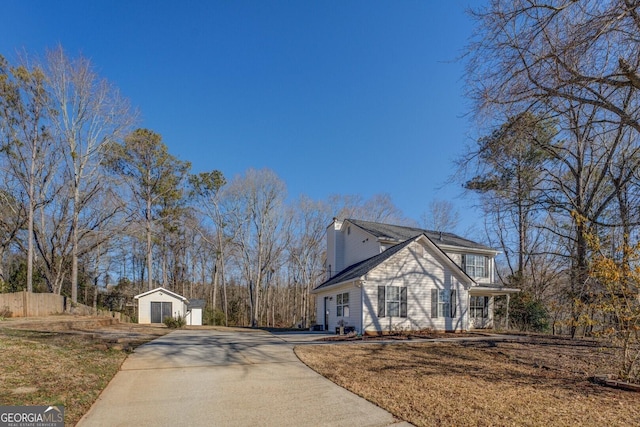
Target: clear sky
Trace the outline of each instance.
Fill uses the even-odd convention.
[[[0,53],[12,61],[20,49],[38,55],[60,43],[71,57],[81,54],[91,59],[99,74],[114,83],[141,113],[140,125],[160,133],[172,154],[191,162],[195,172],[219,169],[229,178],[251,168],[271,168],[286,182],[290,198],[303,194],[321,200],[332,194],[359,194],[366,198],[378,193],[388,193],[406,216],[418,220],[431,199],[452,200],[464,216],[463,229],[482,219],[461,196],[460,185],[443,186],[453,167],[452,161],[470,142],[469,102],[464,99],[464,64],[458,60],[472,31],[472,23],[466,12],[468,1],[204,1],[124,0],[108,1],[3,0],[1,8]]]

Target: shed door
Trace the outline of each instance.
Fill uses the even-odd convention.
[[[151,323],[162,323],[164,318],[172,316],[172,302],[151,302]]]

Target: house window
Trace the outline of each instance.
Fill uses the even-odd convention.
[[[395,317],[399,317],[400,311],[400,288],[396,286],[388,286],[386,292],[387,292],[386,297],[386,310],[387,316]]]
[[[480,277],[484,278],[488,277],[488,270],[489,258],[485,256],[477,255],[472,255],[468,254],[462,256],[462,260],[463,268],[467,274],[471,277]]]
[[[471,318],[488,318],[489,297],[483,296],[470,296],[470,314]]]
[[[346,293],[338,294],[337,297],[337,316],[340,317],[348,317],[349,315],[349,294],[348,292]]]
[[[448,290],[432,289],[431,294],[431,318],[446,317],[452,318],[456,317],[456,309],[457,307],[456,290]]]
[[[451,310],[451,296],[449,292],[443,291],[438,293],[438,317],[443,317],[448,316]]]
[[[378,286],[378,318],[387,317],[407,317],[407,287],[391,286]]]

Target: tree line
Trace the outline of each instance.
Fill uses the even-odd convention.
[[[639,377],[637,361],[640,355],[640,317],[638,271],[640,164],[640,2],[632,0],[590,1],[548,0],[494,1],[472,12],[477,25],[476,35],[469,48],[467,75],[469,95],[474,102],[477,124],[487,132],[459,160],[462,181],[466,189],[480,194],[492,243],[502,249],[506,261],[501,271],[503,283],[524,289],[515,302],[518,308],[528,307],[542,330],[549,324],[556,332],[610,337],[624,349],[625,377]]]
[[[70,58],[60,46],[39,59],[23,56],[15,65],[0,56],[0,292],[23,290],[62,294],[79,303],[132,312],[134,295],[161,286],[191,298],[207,299],[209,323],[260,326],[310,326],[315,317],[315,305],[309,291],[327,277],[324,270],[324,232],[334,216],[398,223],[409,223],[387,195],[381,194],[367,199],[351,195],[334,195],[325,200],[313,200],[305,196],[289,202],[285,183],[271,170],[247,170],[244,174],[229,178],[218,169],[194,174],[189,163],[171,154],[161,135],[149,129],[136,128],[138,114],[114,86],[96,73],[90,61],[82,57]]]

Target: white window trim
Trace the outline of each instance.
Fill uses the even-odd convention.
[[[470,298],[469,309],[471,318],[478,319],[486,319],[489,317],[488,310],[490,302],[489,297],[483,296],[471,296]],[[477,311],[481,311],[481,316],[477,316]]]
[[[471,277],[482,278],[489,278],[490,262],[490,258],[484,255],[474,254],[464,254],[463,257],[463,268],[466,273]],[[469,263],[472,259],[474,263]]]
[[[341,293],[336,296],[336,313],[337,317],[349,317],[349,292],[344,292],[346,293]],[[346,301],[344,300],[346,296]]]

